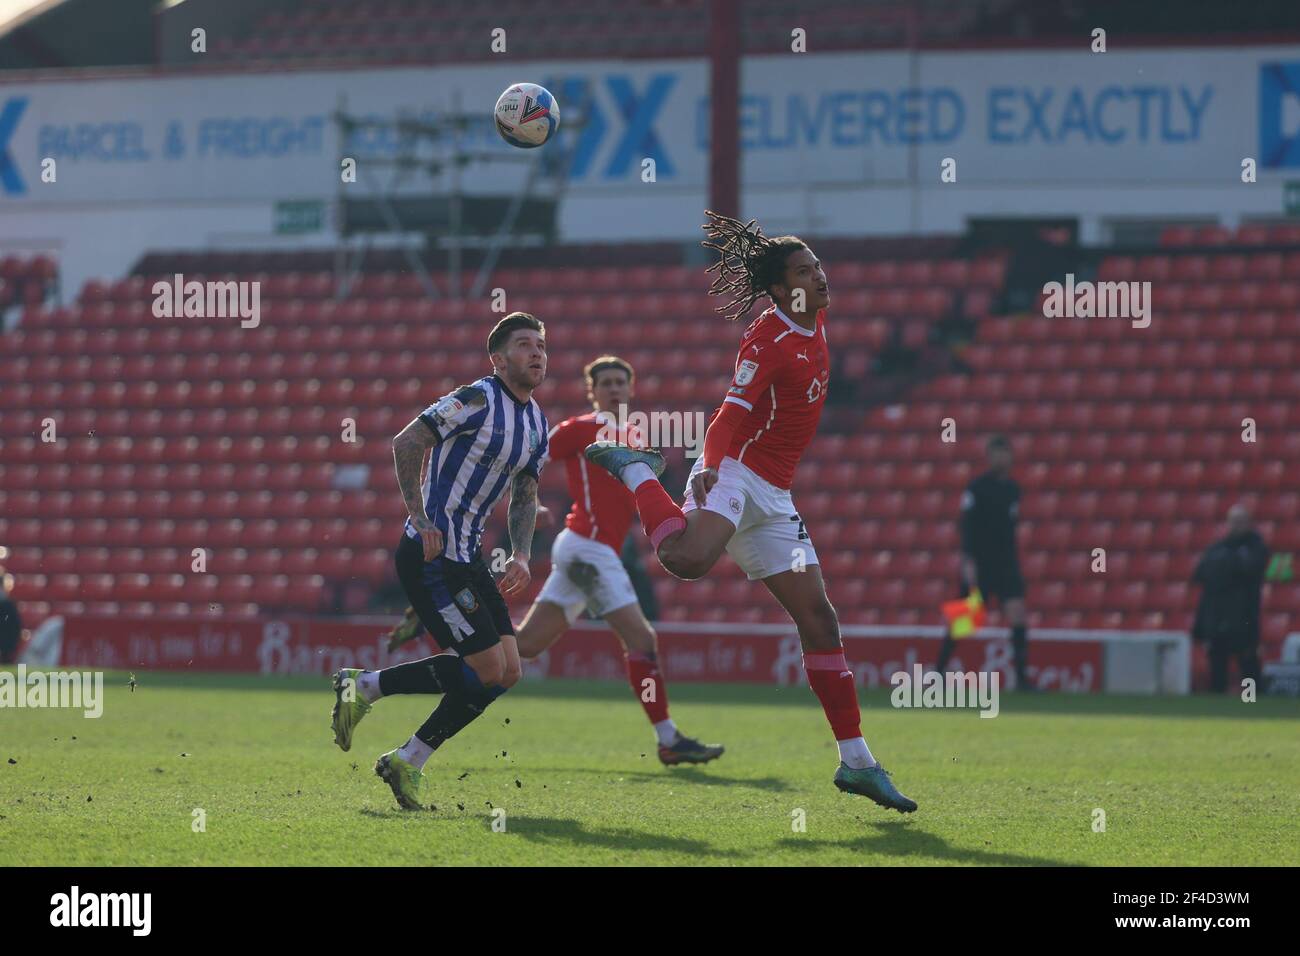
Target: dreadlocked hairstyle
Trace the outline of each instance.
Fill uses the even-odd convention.
[[[721,258],[705,271],[716,273],[709,289],[709,294],[730,296],[730,301],[714,311],[726,314],[728,321],[734,321],[747,313],[760,296],[770,295],[769,287],[784,280],[786,260],[789,254],[807,245],[794,235],[771,238],[764,235],[754,219],[747,223],[706,209],[708,220],[702,227],[709,239],[700,244],[718,252]]]

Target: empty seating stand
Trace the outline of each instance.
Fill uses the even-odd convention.
[[[977,338],[962,353],[972,371],[917,385],[898,406],[862,410],[840,434],[823,429],[808,450],[794,489],[844,623],[932,624],[956,577],[958,503],[964,484],[982,468],[982,437],[997,430],[1012,434],[1024,496],[1021,543],[1033,626],[1185,628],[1194,601],[1188,575],[1234,499],[1253,499],[1261,528],[1276,551],[1300,551],[1300,304],[1300,249],[1260,251],[1231,243],[1186,257],[1176,250],[1105,259],[1101,279],[1157,277],[1157,335],[1114,320],[1053,321],[1032,315],[989,316],[1004,279],[1005,258],[944,255],[867,261],[826,257],[833,298],[829,327],[840,375],[868,375],[874,352],[900,329],[904,340],[925,340],[931,323],[956,309],[979,321]],[[151,274],[90,282],[68,306],[31,305],[0,356],[0,536],[28,619],[80,610],[153,611],[215,605],[227,613],[360,611],[373,591],[391,583],[390,553],[404,515],[392,474],[390,438],[434,398],[487,372],[486,334],[497,316],[465,300],[426,300],[408,274],[367,274],[344,301],[334,301],[332,276],[315,268],[229,272],[230,255],[189,260],[189,277],[261,280],[264,319],[258,328],[156,319],[149,306]],[[551,371],[538,397],[552,422],[587,410],[580,368],[599,352],[615,352],[635,364],[639,406],[711,412],[724,390],[742,328],[715,315],[703,271],[668,265],[576,266],[538,270],[501,269],[491,285],[545,292],[511,299],[547,322]],[[780,608],[755,593],[728,560],[703,582],[679,583],[649,560],[664,617],[673,621],[782,621]],[[1298,611],[1293,589],[1270,588],[1265,635],[1280,641]],[[542,498],[554,508],[567,506],[560,468],[543,476]],[[678,495],[689,462],[670,454],[670,490]],[[361,488],[338,482],[341,468],[369,467]],[[504,508],[487,529],[488,547],[505,541]],[[1107,548],[1108,576],[1091,573],[1090,553]],[[939,441],[941,420],[958,421],[958,443]],[[1257,420],[1260,442],[1240,442],[1244,417]],[[207,551],[208,576],[191,573],[194,548]],[[548,571],[539,548],[530,600]],[[56,445],[39,440],[47,417],[58,425]],[[357,442],[342,442],[343,421],[356,422]]]

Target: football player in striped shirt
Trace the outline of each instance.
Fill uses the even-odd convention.
[[[420,621],[445,653],[377,671],[346,667],[336,673],[332,726],[338,746],[349,751],[356,726],[379,698],[396,694],[443,694],[440,704],[404,745],[379,757],[374,770],[390,786],[401,808],[417,810],[424,765],[436,749],[484,712],[488,705],[518,680],[521,667],[511,619],[502,595],[523,593],[530,581],[529,562],[537,508],[537,483],[547,450],[548,423],[532,394],[545,378],[547,363],[544,327],[534,316],[516,311],[499,321],[487,340],[493,373],[440,399],[407,425],[393,440],[396,475],[409,515],[394,559],[399,579]],[[510,492],[508,523],[513,553],[498,586],[481,554],[482,527],[508,487]]]
[[[725,747],[701,743],[680,733],[669,715],[667,689],[658,665],[656,633],[643,613],[631,581],[619,555],[636,510],[635,499],[624,485],[604,470],[589,465],[583,450],[600,436],[616,430],[620,405],[626,407],[633,391],[634,371],[625,360],[607,355],[595,359],[583,369],[594,411],[562,421],[549,434],[549,459],[565,464],[568,489],[574,503],[552,547],[552,570],[517,633],[519,655],[526,659],[534,659],[557,641],[585,609],[606,620],[624,647],[627,678],[658,737],[658,756],[663,764],[705,763],[722,756]],[[623,443],[641,445],[639,436],[621,435]]]
[[[882,806],[904,812],[915,811],[916,803],[899,792],[862,737],[856,687],[845,657],[835,611],[827,597],[817,557],[804,523],[793,504],[790,489],[797,464],[815,432],[825,400],[830,371],[825,319],[830,297],[822,265],[807,244],[795,236],[769,238],[755,225],[707,211],[705,246],[720,254],[710,292],[731,297],[719,311],[739,319],[763,296],[773,303],[745,331],[728,389],[706,432],[704,452],[690,474],[683,507],[678,507],[657,479],[665,464],[660,453],[601,440],[586,448],[586,457],[620,479],[634,495],[643,526],[664,568],[681,579],[694,580],[706,574],[726,549],[751,580],[761,580],[797,625],[809,682],[823,709],[839,747],[840,761],[832,782],[842,791],[865,796]]]

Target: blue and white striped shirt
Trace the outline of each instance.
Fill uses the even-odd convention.
[[[548,421],[534,398],[522,404],[496,375],[489,375],[440,399],[418,416],[440,438],[433,450],[423,488],[426,513],[444,535],[444,558],[468,564],[478,556],[483,525],[517,473],[521,471],[539,478],[548,447]],[[404,534],[413,538],[419,536],[408,518]]]

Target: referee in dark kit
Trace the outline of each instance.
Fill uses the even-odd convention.
[[[973,479],[962,496],[960,521],[961,569],[960,593],[965,597],[972,586],[978,587],[985,605],[991,607],[995,601],[1011,628],[1017,689],[1033,689],[1027,674],[1027,640],[1025,587],[1018,559],[1016,532],[1021,488],[1010,475],[1013,456],[1009,440],[1004,435],[994,435],[987,441],[986,450],[989,470]],[[946,671],[955,642],[950,629],[945,635],[937,666],[939,673]]]

